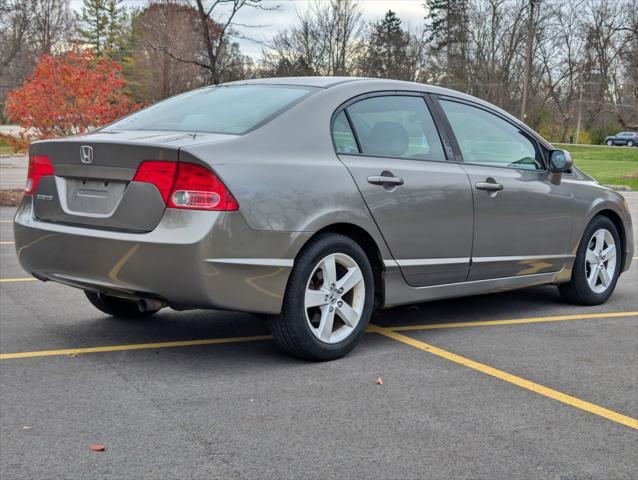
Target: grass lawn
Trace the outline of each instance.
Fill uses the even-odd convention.
[[[562,144],[554,144],[557,148],[561,148],[570,152],[576,166],[590,175],[603,184],[612,185],[628,185],[633,191],[638,190],[638,148],[578,145]]]

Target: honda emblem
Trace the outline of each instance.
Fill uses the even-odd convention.
[[[81,162],[84,164],[92,164],[93,162],[93,147],[84,145],[80,147],[80,154]]]

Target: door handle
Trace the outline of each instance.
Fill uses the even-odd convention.
[[[497,192],[503,190],[503,185],[499,183],[493,182],[479,182],[475,184],[476,189],[491,192]]]
[[[400,177],[386,176],[380,175],[378,176],[370,176],[366,179],[370,184],[379,185],[392,185],[396,186],[404,184],[404,180]]]

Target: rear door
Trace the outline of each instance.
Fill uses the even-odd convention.
[[[571,256],[569,249],[572,225],[573,198],[568,186],[560,182],[560,175],[550,173],[545,167],[544,155],[539,144],[521,128],[501,115],[482,106],[449,98],[439,98],[440,103],[455,137],[457,152],[470,179],[474,197],[474,239],[469,280],[477,280],[553,272],[559,271]]]
[[[446,160],[442,141],[424,97],[418,94],[401,93],[373,95],[354,100],[334,118],[333,134],[338,156],[350,171],[406,280],[413,287],[460,282],[465,280],[468,274],[472,242],[472,195],[467,175],[458,164]]]

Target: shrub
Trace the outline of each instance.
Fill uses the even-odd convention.
[[[34,71],[23,85],[8,93],[6,110],[9,120],[17,122],[23,127],[31,131],[36,130],[38,138],[47,138],[81,133],[108,123],[140,107],[127,96],[121,67],[118,63],[105,57],[96,57],[93,52],[86,50],[73,50],[57,56],[45,55],[41,57]]]

